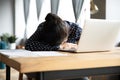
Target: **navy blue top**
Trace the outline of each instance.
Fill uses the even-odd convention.
[[[39,36],[40,30],[44,23],[45,22],[42,23],[40,25],[32,36],[26,41],[25,48],[26,50],[35,51],[55,51],[59,49],[59,45],[52,45],[52,46],[49,44],[43,41],[38,40],[43,37]],[[81,31],[82,31],[81,27],[77,24],[72,22],[66,21],[64,22],[68,25],[69,29],[69,33],[67,42],[71,43],[75,43],[76,42],[80,39]]]

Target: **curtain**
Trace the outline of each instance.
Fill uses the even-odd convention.
[[[23,0],[24,4],[24,12],[25,22],[27,25],[27,22],[29,11],[30,0]]]
[[[79,18],[83,4],[84,0],[72,0],[73,7],[75,18],[75,22],[77,22]]]
[[[56,14],[57,14],[59,5],[59,0],[51,0],[51,13]]]
[[[37,12],[37,17],[39,21],[39,16],[41,11],[43,0],[36,0],[36,4]]]
[[[27,38],[27,21],[29,13],[30,0],[23,0],[24,8],[24,12],[25,24],[24,37],[21,43],[23,45],[25,45],[25,42]]]

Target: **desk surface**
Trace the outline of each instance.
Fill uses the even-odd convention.
[[[48,71],[65,70],[82,69],[92,68],[109,67],[120,66],[120,48],[116,48],[116,49],[109,52],[102,52],[86,53],[74,53],[64,52],[60,52],[58,53],[67,54],[67,56],[53,56],[37,57],[20,57],[14,58],[16,57],[11,58],[7,56],[0,54],[1,59],[0,60],[9,66],[14,68],[20,72],[20,73],[35,72],[39,72],[37,71],[41,72]]]

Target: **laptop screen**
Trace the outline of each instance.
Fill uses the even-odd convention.
[[[78,43],[78,47],[77,52],[82,52],[97,51],[104,51],[113,49],[115,45],[117,40],[120,33],[120,21],[111,20],[95,19],[90,19],[85,21],[85,25],[84,25],[82,33],[80,39]]]

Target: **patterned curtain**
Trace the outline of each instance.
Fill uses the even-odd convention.
[[[57,14],[59,5],[59,0],[51,0],[51,13],[56,14]]]
[[[77,22],[79,18],[83,4],[84,0],[72,0],[73,7],[75,18],[76,21],[74,22]]]

